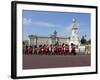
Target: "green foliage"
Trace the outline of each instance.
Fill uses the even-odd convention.
[[[91,44],[91,41],[90,38],[87,42],[87,44]]]
[[[80,39],[81,44],[85,44],[83,45],[87,44],[91,44],[91,40],[89,39],[90,40],[86,40],[86,36],[82,36],[81,41]]]
[[[81,39],[81,44],[86,44],[87,42],[87,41],[83,35]]]

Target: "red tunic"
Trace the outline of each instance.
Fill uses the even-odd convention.
[[[34,48],[29,48],[28,51],[30,53],[32,53],[33,49]]]
[[[65,52],[65,47],[62,47],[62,52]]]
[[[57,53],[57,48],[54,48],[54,52]]]
[[[25,53],[28,53],[28,48],[25,48]]]
[[[73,45],[71,48],[71,52],[75,52],[75,47]]]
[[[69,52],[69,47],[66,47],[65,50],[65,52]]]
[[[44,48],[44,51],[47,53],[49,50],[49,48]]]
[[[58,49],[58,52],[62,52],[62,48],[60,46]]]

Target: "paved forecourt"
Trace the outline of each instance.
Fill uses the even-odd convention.
[[[75,67],[86,66],[90,66],[91,64],[90,65],[91,61],[90,62],[91,57],[90,59],[91,55],[80,54],[74,55],[25,55],[24,53],[23,58],[23,69],[32,69],[45,68],[49,68],[64,67]]]

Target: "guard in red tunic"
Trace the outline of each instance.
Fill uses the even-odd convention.
[[[48,48],[44,47],[44,51],[43,51],[46,56],[47,54],[47,49]]]
[[[65,52],[66,45],[63,43],[61,47],[61,55],[63,55],[67,52]]]
[[[53,54],[54,56],[57,52],[57,48],[55,47],[53,47]]]
[[[61,45],[59,46],[57,51],[58,55],[61,55],[62,53],[62,49]]]
[[[66,44],[65,49],[65,55],[68,55],[69,53],[69,45]]]
[[[76,55],[76,50],[74,49],[76,49],[74,44],[71,44],[71,54]]]
[[[54,55],[54,47],[52,47],[51,50],[51,54]]]
[[[39,45],[38,49],[38,53],[40,56],[41,52],[41,45]]]
[[[61,50],[61,54],[62,56],[65,52],[65,46],[62,46]]]
[[[52,47],[50,45],[48,48],[48,54],[51,55],[52,53]]]
[[[33,47],[31,45],[28,50],[28,53],[31,54],[32,54],[33,50]]]
[[[49,47],[46,47],[45,50],[46,55],[49,55]]]
[[[37,54],[37,46],[35,44],[34,49],[34,54]]]
[[[55,56],[58,52],[58,48],[56,46],[54,49],[54,54]]]
[[[26,46],[25,49],[24,53],[25,51],[25,54],[28,54],[28,46]]]
[[[39,47],[39,53],[37,54],[42,55],[42,47]]]
[[[36,50],[37,55],[39,55],[39,47],[37,47]]]
[[[40,54],[43,55],[45,51],[44,52],[44,47],[42,45],[40,48]]]

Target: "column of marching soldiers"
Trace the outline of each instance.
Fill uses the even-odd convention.
[[[51,45],[49,46],[44,44],[44,45],[39,45],[39,47],[37,47],[36,45],[35,46],[28,46],[27,45],[23,47],[23,52],[25,55],[76,55],[76,50],[75,49],[76,49],[76,47],[75,44],[72,43],[70,48],[68,44],[65,44],[63,43],[62,45]],[[70,49],[71,48],[71,49]]]

